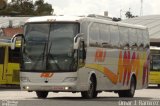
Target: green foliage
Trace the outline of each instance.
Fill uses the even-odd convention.
[[[139,16],[135,16],[129,11],[128,10],[125,14],[126,18],[132,18],[137,17]]]
[[[52,14],[53,11],[52,6],[51,4],[45,3],[44,4],[44,0],[39,0],[35,2],[34,6],[36,7],[36,12],[35,10],[36,15],[48,15]]]
[[[33,3],[33,0],[11,0],[13,1],[7,4],[7,8],[3,10],[0,10],[0,15],[21,15],[36,16],[47,15],[51,15],[53,11],[52,6],[53,5],[44,2],[44,0],[38,0]]]
[[[6,0],[0,0],[0,10],[1,10],[5,9],[7,5]]]

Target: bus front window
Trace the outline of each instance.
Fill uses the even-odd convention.
[[[74,53],[73,46],[73,42],[74,36],[78,33],[79,29],[79,27],[77,23],[62,23],[58,22],[60,23],[48,23],[44,24],[31,23],[26,26],[25,41],[24,47],[23,50],[24,70],[31,70],[42,71],[46,70],[51,71],[74,71],[75,69],[76,53]]]
[[[48,38],[49,28],[49,24],[38,24],[30,23],[25,26],[25,40],[23,50],[23,61],[24,61],[22,65],[25,71],[26,70],[45,70],[45,63],[44,65],[45,60],[44,58],[46,46],[45,44],[46,44]]]

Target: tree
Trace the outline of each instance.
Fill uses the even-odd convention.
[[[53,5],[44,2],[44,0],[38,0],[34,3],[33,4],[33,0],[12,0],[12,2],[8,3],[7,8],[3,10],[0,11],[0,15],[13,15],[11,14],[20,15],[27,15],[32,16],[39,15],[37,16],[42,15],[51,15],[53,11],[52,6]]]
[[[11,2],[8,7],[8,12],[11,13],[16,13],[20,15],[34,15],[34,6],[31,0],[15,0]]]
[[[133,18],[134,17],[130,11],[127,11],[125,14],[126,18]]]
[[[53,11],[52,6],[51,4],[45,3],[44,4],[44,0],[40,0],[36,1],[34,5],[36,10],[35,11],[36,15],[48,15],[52,14]]]
[[[137,17],[139,16],[135,16],[129,11],[128,10],[125,14],[126,18],[132,18]]]
[[[6,8],[7,4],[6,0],[0,0],[0,10],[2,10]]]

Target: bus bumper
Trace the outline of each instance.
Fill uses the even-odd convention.
[[[56,84],[37,84],[27,83],[29,84],[25,83],[27,84],[21,84],[21,90],[30,91],[46,91],[61,92],[73,92],[79,90],[77,88],[76,83],[70,83],[64,84],[66,83]]]

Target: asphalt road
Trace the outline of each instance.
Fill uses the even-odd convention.
[[[153,86],[147,89],[139,90],[137,90],[134,98],[119,98],[117,94],[110,92],[103,92],[98,95],[98,98],[92,99],[82,99],[80,93],[74,93],[76,94],[68,93],[54,93],[50,92],[47,98],[48,99],[38,99],[36,96],[35,92],[31,92],[21,91],[18,89],[7,89],[1,88],[0,91],[0,106],[160,106],[160,89],[157,89],[159,88]]]

